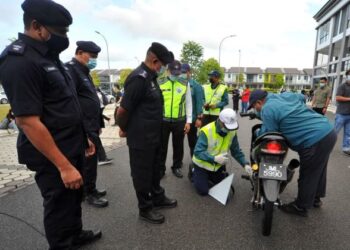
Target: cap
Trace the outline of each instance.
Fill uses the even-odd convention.
[[[209,76],[220,77],[220,75],[221,75],[219,71],[215,70],[213,70],[207,75]]]
[[[168,50],[165,46],[159,43],[155,42],[153,42],[148,50],[154,53],[162,63],[166,65],[174,61],[174,56],[172,52]]]
[[[255,103],[256,102],[259,100],[261,100],[265,98],[268,94],[268,92],[260,89],[256,89],[258,90],[254,90],[250,95],[249,100],[249,105],[248,110],[252,108],[252,107]]]
[[[181,63],[179,61],[175,60],[173,62],[168,65],[168,68],[171,74],[172,75],[173,75],[177,76],[181,74]]]
[[[101,48],[93,42],[91,41],[78,41],[76,42],[77,48],[77,50],[81,50],[85,52],[89,52],[91,53],[98,54],[101,50]]]
[[[63,27],[67,27],[72,24],[72,17],[68,10],[61,5],[53,1],[49,0],[25,0],[21,6],[25,14],[41,23],[41,24],[49,26]]]
[[[181,66],[181,71],[182,73],[186,73],[191,70],[191,68],[189,64],[185,63],[184,62]]]
[[[235,111],[234,110],[230,108],[226,108],[221,111],[219,115],[219,120],[224,123],[225,127],[229,130],[234,130],[238,128],[237,116]]]

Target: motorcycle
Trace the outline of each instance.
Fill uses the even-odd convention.
[[[287,139],[280,132],[269,132],[257,137],[256,132],[260,129],[262,124],[257,124],[252,127],[251,134],[252,132],[250,154],[250,160],[253,172],[251,176],[247,175],[242,175],[243,179],[249,180],[252,186],[253,196],[251,200],[252,206],[254,210],[262,209],[264,211],[264,215],[262,223],[262,234],[268,237],[271,233],[274,206],[280,206],[281,204],[279,197],[293,177],[296,169],[300,164],[297,159],[292,159],[287,166],[284,163],[289,148]],[[255,113],[240,113],[241,117],[249,117],[253,119],[257,118]]]

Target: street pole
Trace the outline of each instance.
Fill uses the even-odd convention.
[[[235,35],[231,35],[224,37],[221,41],[219,47],[219,64],[221,68],[221,63],[220,65],[221,61],[221,47],[224,40],[228,38],[235,37],[237,36]]]
[[[237,87],[239,87],[240,83],[240,67],[241,55],[241,51],[239,48],[239,60],[238,65],[239,69],[238,80]]]
[[[109,79],[110,91],[112,90],[111,83],[110,85],[111,81],[111,75],[110,75],[111,73],[110,66],[109,51],[107,39],[106,40],[105,36],[98,31],[94,31],[98,34],[104,39],[106,46],[107,50],[107,54],[108,70],[108,75]]]

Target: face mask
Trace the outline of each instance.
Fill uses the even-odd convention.
[[[325,84],[324,83],[320,83],[319,85],[321,88],[325,87]]]
[[[46,43],[50,51],[51,51],[55,52],[59,54],[60,53],[69,47],[69,41],[68,37],[59,36],[52,33],[49,39]]]
[[[97,66],[97,62],[96,58],[90,58],[87,64],[87,66],[90,70],[95,68]]]
[[[209,81],[210,83],[214,84],[214,82],[215,84],[214,79],[210,78]]]
[[[158,73],[158,75],[162,75],[165,71],[166,67],[165,69],[165,66],[161,66],[160,70],[156,73]]]
[[[172,82],[178,81],[178,77],[173,75],[170,75],[169,78]]]
[[[187,74],[181,74],[180,73],[179,78],[183,81],[187,80]]]
[[[257,118],[261,118],[261,111],[256,111],[258,110],[254,109],[254,112],[257,117]]]
[[[229,131],[224,127],[222,129],[221,127],[221,132],[225,133],[226,135]]]
[[[346,78],[347,81],[350,81],[350,75],[347,75]]]

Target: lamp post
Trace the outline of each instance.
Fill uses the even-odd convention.
[[[109,82],[110,80],[111,82],[110,75],[110,65],[109,54],[108,43],[104,35],[99,32],[100,31],[94,31],[101,36],[102,36],[102,37],[104,40],[106,44],[107,52],[108,69]]]
[[[239,52],[238,50],[239,54],[238,68],[239,72],[238,77],[238,82],[237,86],[239,87],[240,83],[240,71],[241,73],[240,69],[241,55],[241,51],[239,48]]]
[[[221,63],[221,47],[224,40],[228,38],[235,37],[237,36],[235,35],[231,35],[224,37],[221,41],[219,47],[219,64],[221,67],[220,61]]]

